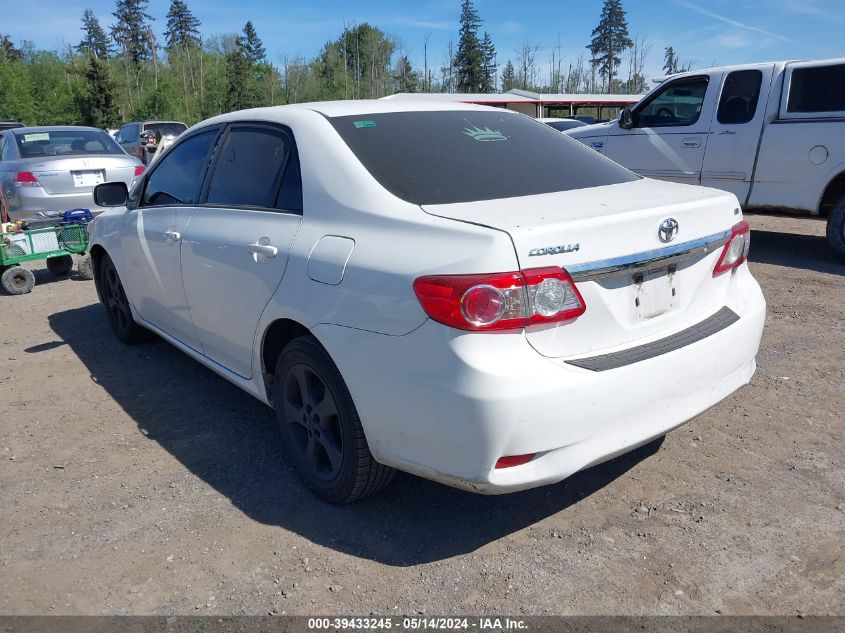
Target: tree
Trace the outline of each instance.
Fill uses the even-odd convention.
[[[77,46],[76,49],[78,53],[96,56],[101,59],[106,59],[110,52],[111,46],[108,37],[91,9],[86,9],[83,14],[82,23],[83,38]]]
[[[536,72],[535,65],[535,60],[539,47],[526,42],[522,44],[521,48],[517,51],[518,56],[519,68],[517,78],[517,83],[521,89],[527,90],[533,86]]]
[[[235,49],[228,54],[226,58],[227,91],[226,102],[226,108],[231,111],[254,107],[249,92],[249,83],[251,71],[251,65],[250,60],[242,46],[238,45]]]
[[[199,19],[195,17],[183,0],[172,0],[167,16],[167,27],[165,31],[166,44],[169,49],[185,49],[200,45],[200,38],[199,27],[201,23]]]
[[[474,93],[483,91],[484,79],[484,54],[478,36],[478,30],[482,22],[473,4],[473,0],[462,0],[462,7],[460,19],[459,40],[457,53],[455,57],[455,62],[457,78],[457,91]]]
[[[678,60],[675,52],[672,46],[670,46],[665,49],[663,70],[667,75],[672,75],[678,73]]]
[[[602,11],[599,23],[592,33],[591,43],[586,47],[591,51],[593,63],[603,77],[606,89],[612,90],[615,73],[621,62],[620,54],[630,47],[633,43],[629,36],[626,16],[620,0],[604,0]]]
[[[420,79],[419,75],[413,68],[407,55],[402,55],[397,61],[393,76],[395,92],[404,93],[413,93],[418,92]]]
[[[90,55],[85,73],[85,92],[83,97],[82,118],[85,125],[101,128],[106,128],[118,125],[120,118],[117,105],[117,97],[114,84],[111,78],[107,64],[95,55]]]
[[[121,48],[127,59],[137,66],[143,61],[151,58],[153,52],[151,48],[147,25],[153,18],[146,12],[147,6],[147,0],[117,0],[116,9],[112,15],[118,20],[111,28],[111,34],[113,39]]]
[[[517,83],[516,75],[514,67],[511,61],[508,60],[502,73],[502,91],[507,92],[516,87]]]
[[[16,48],[8,35],[3,35],[0,39],[0,62],[10,62],[21,61],[23,58],[23,52],[17,48]]]
[[[261,40],[258,35],[251,21],[247,21],[243,30],[243,35],[240,39],[240,43],[249,61],[254,64],[263,61],[266,56],[266,51]]]
[[[480,45],[482,54],[482,80],[481,91],[485,93],[492,93],[496,91],[496,82],[498,67],[496,56],[496,50],[489,33],[485,32]]]

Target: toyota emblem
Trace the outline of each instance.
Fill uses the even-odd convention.
[[[666,243],[670,242],[677,236],[679,229],[679,224],[677,220],[673,218],[667,218],[659,225],[658,236],[661,242]]]

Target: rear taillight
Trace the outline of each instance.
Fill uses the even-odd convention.
[[[145,165],[136,165],[134,169],[134,177],[138,177],[142,175],[145,171]]]
[[[21,171],[16,174],[16,182],[18,185],[29,186],[41,186],[37,179],[35,175],[30,171]]]
[[[434,320],[457,329],[477,331],[516,329],[539,324],[564,321],[576,318],[585,312],[585,303],[569,274],[561,268],[549,267],[506,273],[467,275],[442,275],[419,277],[414,283],[414,290],[425,312]]]
[[[722,274],[739,266],[747,260],[750,247],[750,227],[746,220],[732,227],[731,234],[721,253],[713,272],[714,277]]]

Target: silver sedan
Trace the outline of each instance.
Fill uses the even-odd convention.
[[[63,126],[59,127],[27,127],[0,132],[0,215],[11,220],[36,217],[55,211],[62,211],[75,208],[89,208],[95,213],[104,210],[94,205],[93,188],[102,182],[123,181],[129,188],[145,169],[138,159],[130,156],[103,130],[87,127]]]

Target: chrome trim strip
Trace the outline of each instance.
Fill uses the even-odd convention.
[[[731,229],[722,232],[686,242],[653,250],[615,258],[565,266],[567,270],[575,282],[590,280],[613,276],[625,272],[641,272],[661,268],[708,253],[726,244],[731,234]]]

